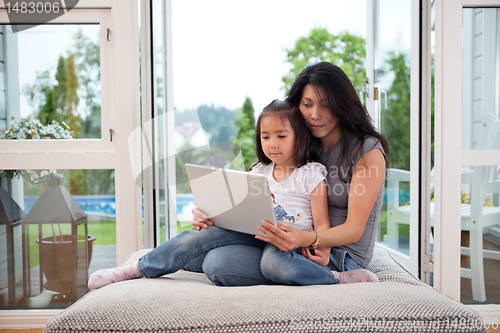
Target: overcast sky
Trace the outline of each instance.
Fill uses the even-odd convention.
[[[325,27],[332,33],[345,31],[366,37],[366,0],[341,1],[337,0],[314,0],[310,1],[288,0],[278,0],[268,1],[260,0],[244,1],[222,0],[201,1],[197,0],[172,1],[174,105],[179,110],[196,107],[202,103],[220,105],[232,109],[243,107],[246,95],[250,97],[257,113],[274,98],[284,99],[281,78],[292,68],[285,63],[286,55],[284,48],[291,48],[299,37],[308,35],[313,27]]]

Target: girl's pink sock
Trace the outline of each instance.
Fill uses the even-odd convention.
[[[90,276],[88,284],[88,287],[92,289],[97,289],[102,287],[113,283],[131,279],[140,278],[143,276],[138,267],[138,261],[128,266],[117,267],[110,269],[102,269],[97,271]]]
[[[369,282],[379,282],[378,278],[374,273],[364,269],[356,269],[358,270],[353,270],[341,272],[332,271],[335,276],[340,282],[340,284],[348,283]]]

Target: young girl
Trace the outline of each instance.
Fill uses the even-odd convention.
[[[320,163],[306,163],[317,158],[312,151],[311,137],[299,110],[291,104],[276,100],[264,108],[258,119],[256,129],[256,151],[259,162],[252,168],[251,172],[263,174],[267,176],[274,198],[277,220],[299,228],[320,231],[330,229],[325,179],[326,169]],[[264,249],[261,260],[263,283],[277,283],[306,285],[319,283],[326,284],[378,281],[374,274],[363,269],[346,272],[334,272],[325,267],[329,260],[329,248],[322,248],[319,252],[313,246],[315,255],[323,257],[311,270],[302,269],[305,260],[310,261],[304,255],[309,249],[298,249],[286,252],[277,249],[274,245],[255,239],[254,236],[212,226],[200,229],[195,227],[167,241],[151,251],[130,266],[97,271],[90,276],[88,285],[93,290],[112,283],[144,276],[148,278],[157,277],[172,273],[193,263],[203,261],[205,254],[215,248],[234,245],[247,245]],[[211,280],[218,285],[225,284]],[[329,276],[326,283],[324,275]]]
[[[327,172],[325,167],[316,161],[320,160],[317,154],[312,151],[312,139],[308,132],[307,126],[298,108],[289,103],[275,100],[264,109],[257,120],[256,131],[256,152],[259,162],[252,168],[251,172],[260,173],[267,176],[275,207],[276,221],[305,230],[323,231],[330,228],[327,199],[326,178]],[[322,258],[312,269],[304,267],[305,263],[310,264],[309,260],[303,255],[308,248],[297,249],[286,252],[281,251],[272,244],[267,244],[264,248],[260,265],[263,275],[275,283],[298,285],[324,284],[379,281],[374,274],[365,270],[353,270],[349,274],[336,272],[324,267],[329,263],[330,247],[313,248],[314,255],[318,255]]]

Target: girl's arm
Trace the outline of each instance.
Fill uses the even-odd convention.
[[[348,213],[346,221],[342,224],[324,231],[319,231],[321,246],[336,247],[354,243],[360,239],[364,231],[369,216],[381,188],[385,173],[385,159],[380,149],[373,149],[365,154],[357,163],[354,170],[350,185],[348,204]],[[284,226],[280,224],[276,227],[269,223],[265,222],[258,228],[268,237],[260,236],[256,238],[272,243],[281,250],[286,251],[300,247],[306,247],[311,245],[315,241],[316,235],[314,232],[305,232],[292,227]]]
[[[193,218],[192,223],[193,225],[196,230],[201,230],[199,229],[204,228],[206,229],[209,225],[213,225],[213,222],[207,218],[206,214],[202,212],[195,207],[192,210]]]

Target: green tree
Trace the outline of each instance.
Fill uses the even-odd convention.
[[[58,62],[57,69],[55,77],[57,82],[57,85],[53,87],[54,94],[54,98],[56,102],[57,107],[60,112],[64,112],[66,101],[66,59],[62,56],[60,56]]]
[[[82,137],[99,137],[100,133],[101,119],[100,114],[101,110],[100,95],[100,47],[98,42],[94,42],[88,37],[83,34],[79,29],[73,36],[74,42],[73,47],[71,52],[74,56],[75,66],[75,71],[78,77],[79,85],[82,89],[80,93],[85,103],[85,118],[83,122]]]
[[[394,78],[387,92],[387,100],[388,108],[382,111],[381,133],[388,137],[390,145],[390,153],[388,156],[387,167],[409,170],[410,165],[410,73],[409,58],[407,54],[399,52],[389,52],[389,57],[386,63],[388,67],[388,72],[394,73]]]
[[[57,111],[57,104],[56,99],[54,95],[54,89],[49,89],[45,97],[45,103],[41,108],[40,112],[38,114],[38,118],[43,120],[47,123],[51,123],[52,121],[56,121],[60,122],[61,120],[61,116]]]
[[[78,113],[77,108],[79,103],[79,99],[77,91],[79,87],[77,75],[75,71],[75,56],[71,54],[66,59],[65,75],[66,77],[66,88],[65,95],[66,103],[64,111],[64,117],[67,123],[74,132],[77,133],[77,137],[81,136],[82,119]]]
[[[389,52],[389,56],[387,61],[388,71],[394,74],[394,78],[391,85],[388,90],[388,106],[387,110],[382,110],[381,133],[387,136],[390,146],[390,153],[388,159],[388,167],[401,169],[410,170],[410,86],[410,62],[409,55],[401,52]],[[431,169],[434,164],[434,57],[430,62],[432,67],[431,72]]]
[[[248,96],[244,103],[241,113],[240,117],[236,119],[235,124],[238,129],[237,135],[234,141],[236,150],[239,148],[242,154],[246,170],[248,170],[252,164],[257,161],[255,150],[254,136],[255,138],[255,124],[254,109],[250,98]]]
[[[294,47],[290,49],[284,49],[287,53],[287,62],[291,64],[292,68],[290,72],[282,78],[285,92],[288,93],[293,83],[300,72],[309,64],[324,61],[330,62],[338,66],[344,71],[351,81],[358,92],[364,90],[366,77],[364,63],[366,57],[365,44],[365,40],[363,37],[354,35],[347,32],[343,32],[337,35],[329,33],[325,28],[318,27],[311,30],[309,36],[299,38],[295,43]]]

